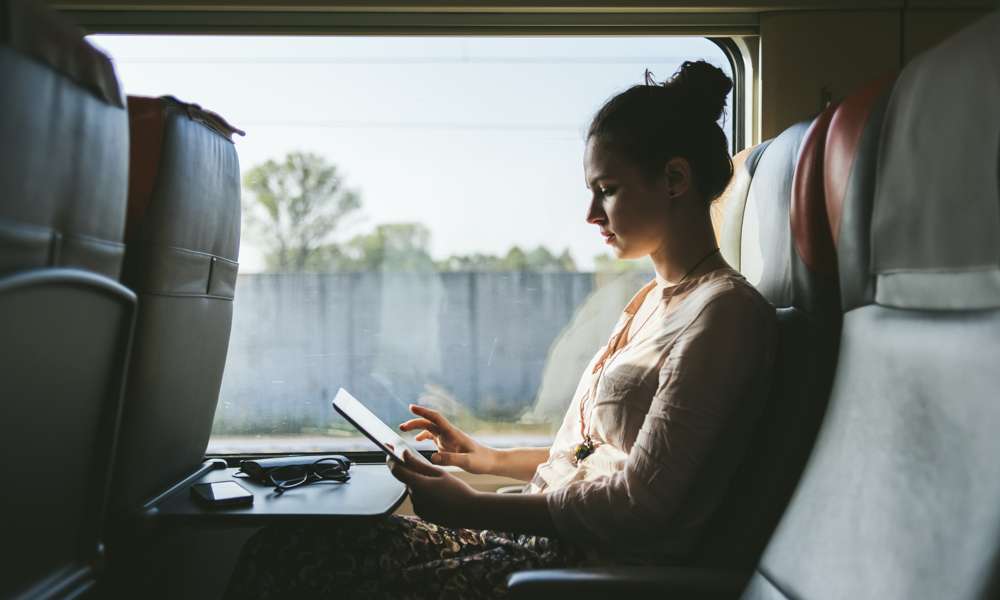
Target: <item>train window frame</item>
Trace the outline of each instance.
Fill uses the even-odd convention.
[[[368,35],[407,36],[411,35],[509,37],[528,35],[549,37],[606,35],[625,36],[703,37],[718,46],[729,61],[734,80],[733,99],[728,115],[732,154],[759,141],[759,42],[756,13],[618,12],[607,10],[545,12],[528,10],[465,12],[421,10],[416,6],[404,11],[392,10],[365,12],[351,10],[284,12],[249,10],[210,11],[153,9],[76,8],[71,1],[56,6],[84,28],[88,34],[202,34],[307,36],[320,35],[364,36]],[[246,458],[289,454],[287,450],[278,452],[210,453],[207,458],[223,458],[233,467]],[[385,457],[378,451],[345,450],[340,452],[357,462],[381,462]],[[323,454],[329,451],[296,451],[297,454]]]

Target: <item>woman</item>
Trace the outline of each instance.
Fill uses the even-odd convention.
[[[733,174],[725,137],[717,123],[732,83],[720,70],[704,62],[686,62],[668,82],[635,86],[606,102],[589,127],[583,170],[591,198],[587,216],[620,259],[651,257],[657,276],[630,301],[610,339],[588,365],[551,448],[492,449],[472,439],[431,408],[410,406],[416,418],[401,424],[402,431],[422,430],[415,439],[435,441],[434,463],[531,481],[525,494],[479,493],[449,472],[414,461],[388,462],[392,473],[409,488],[417,518],[393,516],[379,524],[323,530],[265,530],[249,543],[232,582],[231,597],[495,597],[503,594],[508,573],[521,569],[615,562],[665,562],[682,559],[698,540],[699,532],[722,499],[766,392],[775,342],[774,309],[719,255],[708,209]]]

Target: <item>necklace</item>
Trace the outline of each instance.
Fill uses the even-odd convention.
[[[580,429],[582,441],[574,447],[574,462],[577,466],[595,451],[598,445],[589,433],[584,412],[585,401],[581,400],[580,405]],[[611,354],[620,352],[623,348],[615,348],[614,352],[605,354],[594,368],[600,370],[597,380],[591,385],[588,396],[592,401],[596,389],[604,372],[605,361],[611,358]],[[720,248],[716,247],[692,266],[675,285],[679,285],[710,257],[718,252]],[[659,303],[654,308],[630,337],[626,343],[630,342],[638,334],[659,308]],[[631,317],[629,321],[612,341],[616,347],[621,336],[631,328]],[[590,415],[592,418],[594,409],[591,405]]]

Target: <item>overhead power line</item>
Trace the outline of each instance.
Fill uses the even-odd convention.
[[[288,127],[364,129],[431,129],[451,131],[495,131],[565,133],[582,134],[584,125],[568,124],[502,123],[421,122],[407,121],[297,120],[246,120],[239,123],[249,127]]]
[[[156,63],[195,64],[338,64],[342,65],[455,64],[536,64],[559,65],[650,64],[681,63],[685,58],[656,56],[642,57],[473,57],[418,57],[400,56],[378,57],[318,57],[296,56],[256,57],[172,57],[162,56],[140,57],[118,57],[113,60],[119,64],[152,64]]]

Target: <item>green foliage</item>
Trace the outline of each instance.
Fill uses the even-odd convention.
[[[555,255],[543,245],[527,252],[515,245],[502,257],[494,255],[478,253],[467,255],[454,255],[436,263],[438,270],[445,271],[522,271],[545,272],[572,272],[577,270],[575,263],[567,248],[560,255]]]
[[[504,256],[486,254],[454,255],[440,261],[434,261],[430,254],[431,231],[422,223],[393,223],[377,225],[372,232],[357,235],[345,242],[337,242],[333,239],[361,209],[361,199],[355,191],[347,189],[336,167],[319,155],[303,152],[292,152],[279,160],[269,160],[249,170],[243,179],[245,227],[248,239],[262,248],[267,270],[274,272],[383,271],[503,271],[572,272],[578,270],[567,248],[557,255],[542,245],[528,251],[513,245]]]
[[[615,258],[607,254],[601,254],[594,257],[595,272],[602,273],[617,273],[652,269],[649,259],[637,260],[624,260]]]
[[[267,267],[270,271],[295,272],[310,270],[322,270],[333,257],[330,239],[347,218],[360,209],[361,201],[357,193],[346,188],[335,167],[319,155],[301,152],[288,153],[281,161],[270,160],[251,169],[243,179],[244,199],[244,211],[248,236],[262,246]]]
[[[341,259],[333,264],[337,270],[348,271],[375,271],[379,270],[400,271],[433,271],[435,266],[429,252],[431,234],[427,227],[419,223],[379,224],[372,233],[355,236],[345,245]]]
[[[524,271],[528,270],[527,255],[519,247],[515,245],[508,252],[502,262],[507,266],[506,270],[519,271]]]

